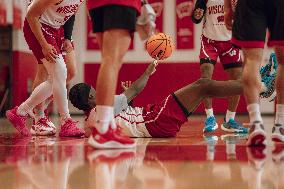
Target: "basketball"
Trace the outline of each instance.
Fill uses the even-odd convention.
[[[145,46],[148,53],[152,58],[162,60],[168,58],[172,53],[174,49],[174,45],[170,36],[163,33],[159,33],[150,37],[146,42]]]

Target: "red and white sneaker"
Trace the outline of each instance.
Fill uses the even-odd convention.
[[[88,141],[89,145],[95,148],[101,149],[116,148],[132,148],[136,146],[135,141],[127,136],[123,136],[120,131],[114,130],[113,130],[110,125],[108,131],[104,134],[100,134],[97,130],[96,128],[92,128],[92,134],[89,138]]]
[[[31,128],[30,131],[32,135],[44,136],[53,135],[57,132],[56,131],[55,127],[50,126],[48,122],[48,119],[45,117],[41,118],[37,123],[34,123],[33,124]],[[32,121],[34,122],[34,120]]]
[[[259,121],[256,121],[250,126],[248,139],[246,144],[248,145],[246,146],[266,146],[267,142],[266,138],[266,133],[265,133],[263,124]]]
[[[104,150],[96,150],[89,154],[88,156],[88,160],[91,162],[104,162],[109,163],[120,162],[134,157],[136,152],[134,147],[131,149],[122,149]]]
[[[272,141],[277,142],[284,142],[284,125],[279,124],[275,124],[272,129],[272,134],[271,138],[272,136]]]
[[[28,118],[28,116],[21,116],[17,114],[18,107],[16,105],[16,107],[10,110],[7,110],[6,112],[6,116],[9,121],[13,124],[14,128],[18,130],[23,136],[31,136],[31,134],[26,126],[26,122]]]
[[[68,118],[62,126],[61,124],[59,135],[61,137],[80,137],[84,135],[85,135],[85,131],[77,127],[77,123],[79,122],[73,120],[72,118]]]
[[[48,109],[45,109],[44,112],[44,114],[47,119],[47,123],[50,127],[54,128],[55,131],[56,129],[56,128],[52,121],[49,119],[49,114]]]

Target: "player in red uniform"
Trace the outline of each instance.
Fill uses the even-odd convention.
[[[239,95],[243,93],[241,80],[217,81],[211,80],[207,78],[202,78],[176,91],[168,96],[161,102],[157,104],[149,104],[143,107],[132,107],[127,104],[143,90],[147,83],[151,74],[155,73],[156,63],[154,62],[148,66],[144,73],[123,93],[114,97],[114,112],[116,124],[123,128],[118,131],[128,136],[133,137],[174,137],[180,129],[181,125],[186,122],[188,118],[205,98],[210,97],[225,97],[233,95]],[[71,88],[69,94],[69,98],[72,104],[79,109],[84,111],[88,115],[91,110],[96,107],[96,91],[90,86],[84,83],[79,83]],[[88,121],[94,119],[93,114],[89,114]]]
[[[265,44],[266,32],[268,27],[269,33],[268,46],[274,47],[277,57],[279,66],[278,67],[276,82],[277,99],[275,124],[272,130],[272,139],[276,141],[280,141],[284,142],[284,78],[284,27],[284,0],[272,0],[268,1],[264,0],[238,0],[234,15],[231,4],[231,0],[225,0],[225,21],[228,29],[232,29],[233,33],[232,43],[241,47],[244,53],[244,67],[242,79],[244,86],[244,94],[246,98],[248,111],[250,119],[250,126],[249,137],[247,143],[248,146],[261,145],[266,145],[267,139],[266,133],[265,133],[259,105],[259,96],[258,94],[261,88],[259,70],[263,55],[263,49]],[[233,27],[232,24],[232,18],[234,18]]]
[[[64,37],[62,47],[62,51],[66,65],[67,71],[67,84],[74,77],[76,72],[75,55],[73,42],[72,37],[72,33],[75,20],[75,15],[74,15],[63,25],[62,30],[63,34],[62,37]],[[51,96],[43,103],[34,108],[34,113],[35,119],[33,120],[33,124],[30,130],[31,134],[36,135],[54,135],[56,132],[56,128],[54,124],[49,120],[48,113],[48,109],[47,109],[49,105],[52,101],[52,96]],[[48,76],[48,74],[42,62],[38,62],[37,72],[36,75],[35,79],[33,83],[33,89],[34,89],[40,84],[45,81]]]
[[[240,79],[242,74],[242,62],[241,58],[240,49],[235,46],[230,42],[232,34],[225,26],[224,19],[224,0],[196,0],[195,7],[192,16],[192,21],[197,24],[201,22],[204,17],[203,29],[201,37],[200,62],[201,77],[205,77],[211,79],[213,74],[214,68],[218,58],[219,57],[224,69],[228,75],[229,79]],[[247,133],[247,129],[235,120],[235,116],[240,96],[232,96],[228,97],[228,108],[221,129],[228,132]],[[212,99],[204,99],[205,110],[207,117],[203,131],[204,132],[210,132],[216,130],[218,127],[215,117],[213,113],[212,103]]]
[[[6,113],[7,118],[20,133],[26,136],[30,136],[30,133],[26,126],[26,121],[29,115],[34,119],[33,108],[43,102],[52,95],[57,106],[60,116],[60,129],[59,136],[81,136],[85,134],[81,129],[77,128],[77,124],[70,116],[68,106],[66,83],[67,75],[67,69],[62,54],[62,33],[61,28],[70,17],[75,14],[81,4],[82,4],[83,0],[34,0],[29,6],[23,30],[26,41],[39,63],[42,62],[47,71],[49,76],[48,79],[35,88],[30,97],[18,107],[13,108],[12,110],[8,110]]]

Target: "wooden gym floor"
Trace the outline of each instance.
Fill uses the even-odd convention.
[[[249,148],[245,147],[246,135],[235,135],[219,130],[204,136],[202,132],[204,116],[192,116],[187,124],[183,126],[181,131],[176,138],[136,138],[138,145],[136,149],[120,150],[98,150],[88,147],[87,139],[50,137],[38,137],[24,138],[19,135],[4,118],[0,119],[0,188],[7,189],[87,189],[158,189],[278,189],[284,189],[284,144],[270,142],[267,148]],[[271,131],[273,117],[265,117],[265,124],[267,131]],[[247,122],[247,116],[238,116],[238,121]],[[73,117],[83,123],[84,117]],[[218,124],[222,124],[222,117],[218,115]]]

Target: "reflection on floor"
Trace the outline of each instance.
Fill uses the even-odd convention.
[[[4,119],[0,120],[1,127],[0,132],[0,188],[7,189],[37,188],[44,189],[79,189],[83,188],[108,189],[206,189],[279,189],[284,188],[284,144],[279,143],[275,144],[271,143],[267,148],[249,148],[245,147],[246,135],[225,133],[220,130],[203,136],[202,132],[203,122],[203,117],[194,117],[183,127],[177,138],[162,138],[158,139],[144,138],[136,139],[138,145],[135,149],[121,150],[98,150],[88,147],[85,138],[36,137],[24,138],[18,135]],[[268,131],[273,119],[267,117],[266,122]],[[246,121],[245,117],[241,120]]]

